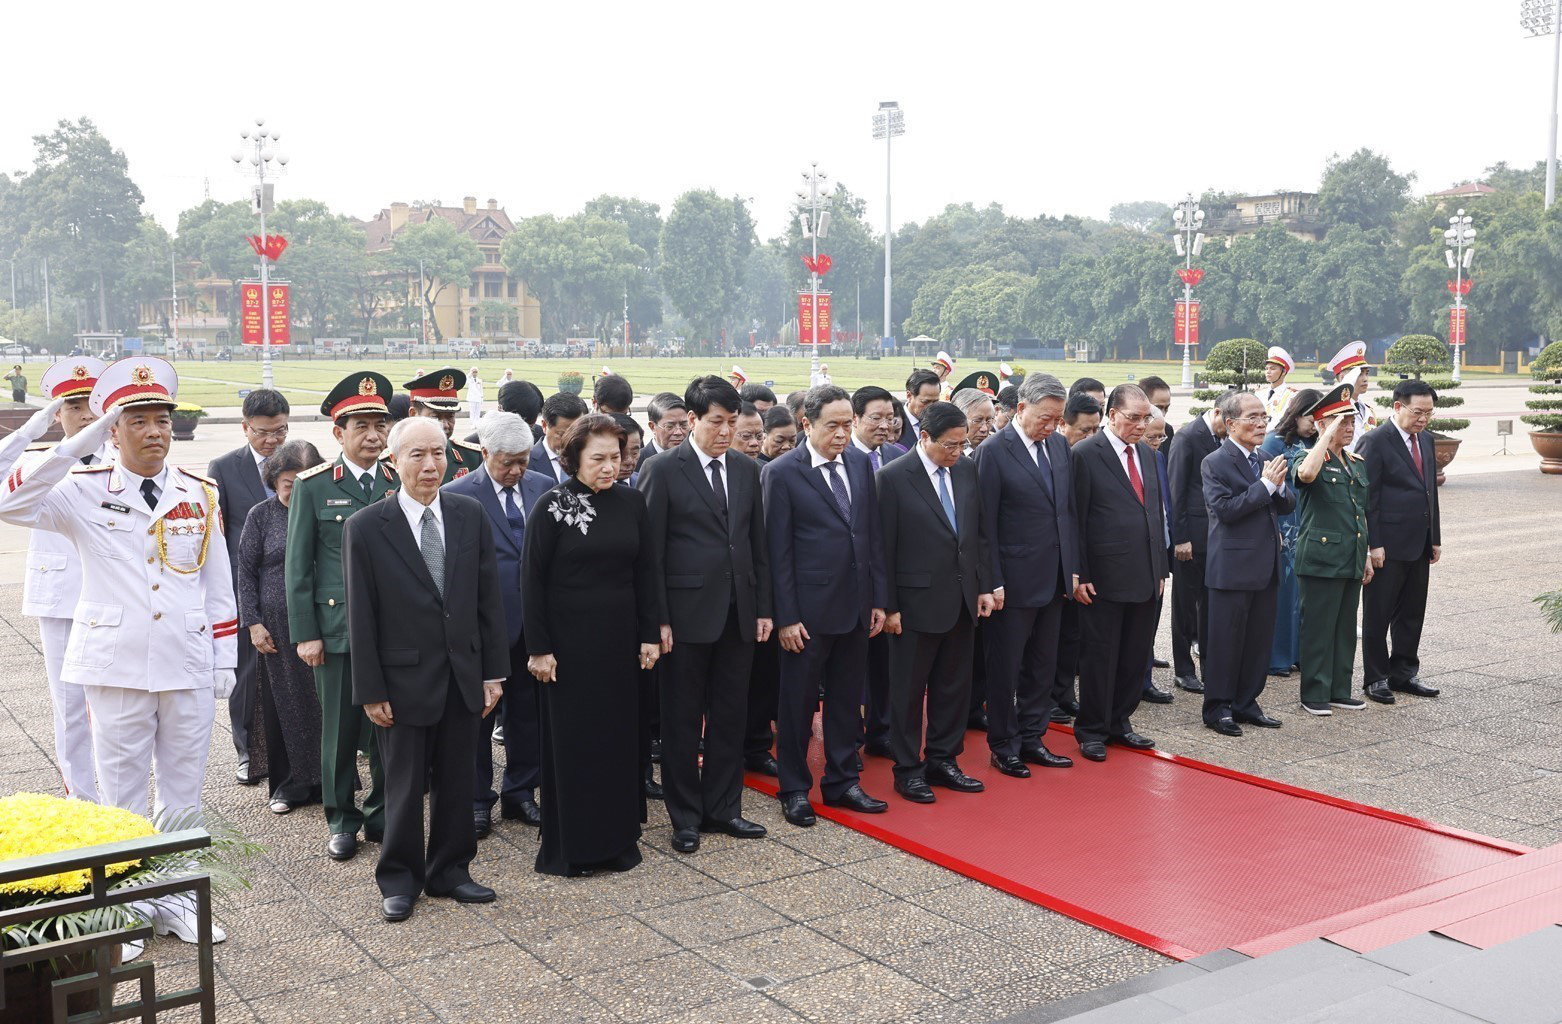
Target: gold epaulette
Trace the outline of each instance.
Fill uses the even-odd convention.
[[[387,447],[378,458],[378,462],[386,462],[392,458],[392,453]]]
[[[29,453],[51,451],[54,446],[52,443],[44,442],[40,442],[27,446],[24,450],[25,453]]]
[[[89,466],[85,465],[79,465],[71,468],[70,472],[75,473],[95,473],[106,472],[114,468],[112,463],[98,464]]]
[[[179,471],[196,480],[214,487],[218,486],[216,481],[206,476],[194,472],[184,467],[176,467]]]
[[[450,438],[450,443],[454,446],[461,447],[473,452],[481,453],[482,449],[480,445],[471,443],[464,440],[454,438]]]
[[[1345,453],[1351,460],[1359,462],[1365,462],[1364,458],[1355,452],[1346,449]]]
[[[326,471],[331,468],[333,462],[323,462],[318,465],[302,470],[297,473],[295,477],[295,481],[309,478]]]

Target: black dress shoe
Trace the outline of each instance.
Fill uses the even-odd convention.
[[[382,897],[382,916],[386,922],[397,922],[406,920],[411,916],[415,901],[415,896],[405,895],[394,895]]]
[[[1157,657],[1153,657],[1152,660],[1153,667],[1162,669],[1170,667],[1170,663],[1163,659]]]
[[[987,716],[985,712],[979,711],[973,714],[968,718],[967,729],[984,732],[988,731],[989,725]]]
[[[662,744],[660,739],[651,739],[649,745],[649,752],[650,760],[654,763],[660,763],[662,756]]]
[[[473,816],[475,837],[479,840],[486,838],[491,833],[492,821],[491,809],[474,810]]]
[[[936,802],[936,797],[929,787],[929,783],[927,779],[917,776],[911,776],[904,778],[895,778],[894,783],[894,788],[897,793],[909,801],[921,804],[930,804]]]
[[[1241,724],[1270,729],[1279,728],[1283,725],[1281,721],[1261,712],[1255,716],[1234,716],[1236,721]]]
[[[758,839],[768,835],[764,826],[739,816],[725,821],[705,820],[699,825],[698,830],[704,833],[717,833],[740,839]]]
[[[1032,776],[1030,770],[1019,757],[994,753],[990,757],[990,764],[1002,774],[1016,778],[1028,778]]]
[[[331,859],[339,861],[346,861],[352,859],[357,851],[357,838],[355,833],[339,833],[331,836],[327,846],[327,852]]]
[[[1390,705],[1394,704],[1396,700],[1393,693],[1390,689],[1386,680],[1381,680],[1367,684],[1365,688],[1366,696],[1374,702]]]
[[[542,819],[540,807],[533,799],[524,799],[511,803],[501,801],[501,817],[507,820],[517,820],[529,826],[540,827]]]
[[[1173,694],[1151,685],[1142,690],[1141,697],[1143,701],[1155,704],[1171,704],[1174,700]]]
[[[758,774],[773,777],[778,777],[779,771],[778,761],[772,756],[768,754],[761,756],[752,756],[745,758],[745,770]]]
[[[864,764],[860,751],[853,754],[852,762],[853,770],[860,773],[864,770]]]
[[[825,798],[826,806],[839,807],[870,814],[882,813],[889,808],[886,802],[870,796],[857,783],[835,798]]]
[[[642,784],[642,791],[643,795],[646,799],[661,800],[665,798],[663,787],[652,778],[645,778]]]
[[[1073,716],[1066,710],[1063,707],[1059,706],[1053,708],[1049,713],[1049,721],[1054,723],[1065,724],[1072,722]]]
[[[1175,677],[1174,682],[1177,687],[1191,693],[1204,693],[1204,686],[1201,680],[1195,675],[1180,675]]]
[[[1109,742],[1116,743],[1120,745],[1139,750],[1155,748],[1155,742],[1151,739],[1132,731],[1121,735],[1109,737]]]
[[[1102,741],[1089,741],[1081,744],[1080,749],[1082,756],[1089,760],[1097,762],[1104,762],[1107,757],[1105,745]]]
[[[864,748],[865,752],[869,755],[882,758],[894,759],[894,753],[887,742],[873,741],[868,741]]]
[[[1019,756],[1023,761],[1043,767],[1050,768],[1067,768],[1073,765],[1072,758],[1052,753],[1040,742],[1021,746]]]
[[[1439,696],[1440,689],[1423,684],[1417,676],[1399,684],[1390,684],[1390,690],[1407,693],[1412,695],[1431,698]]]
[[[1220,719],[1213,723],[1206,723],[1206,727],[1222,735],[1233,737],[1239,737],[1243,735],[1242,728],[1230,717]]]
[[[473,881],[468,881],[459,884],[450,890],[441,892],[429,890],[429,895],[440,898],[448,898],[460,903],[473,904],[493,902],[497,896],[494,890]]]
[[[927,764],[925,771],[925,781],[930,786],[936,786],[969,793],[981,792],[986,788],[982,782],[965,774],[954,761],[940,763],[936,762]]]
[[[806,794],[794,793],[779,797],[785,820],[796,827],[810,827],[816,824],[817,819],[808,801]]]
[[[1059,701],[1058,707],[1072,717],[1078,717],[1080,710],[1080,705],[1078,701],[1072,700]]]
[[[700,845],[700,834],[695,828],[676,829],[672,834],[671,846],[674,851],[686,854],[696,852]]]

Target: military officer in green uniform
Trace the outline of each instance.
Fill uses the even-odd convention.
[[[467,375],[458,369],[445,367],[404,383],[411,401],[410,414],[438,419],[446,435],[446,468],[442,484],[464,475],[482,465],[481,447],[453,437],[457,415],[460,409],[460,390],[466,385]]]
[[[290,633],[302,661],[313,667],[322,711],[322,796],[330,837],[326,851],[335,860],[348,860],[356,853],[360,826],[367,841],[378,842],[384,833],[384,795],[382,768],[374,737],[362,708],[353,703],[341,537],[346,519],[384,497],[398,482],[390,463],[378,461],[387,440],[389,424],[387,404],[394,388],[384,375],[367,371],[351,374],[334,387],[320,407],[334,422],[333,433],[342,451],[335,460],[297,474],[290,502],[285,567]],[[371,781],[360,812],[354,801],[358,749],[367,749]]]
[[[1355,437],[1355,387],[1348,383],[1337,386],[1306,411],[1319,425],[1318,440],[1310,450],[1290,452],[1290,480],[1298,499],[1299,530],[1295,554],[1295,572],[1299,583],[1301,618],[1299,648],[1302,705],[1309,714],[1328,717],[1336,709],[1362,709],[1366,703],[1352,696],[1352,675],[1357,643],[1356,623],[1362,585],[1370,584],[1374,573],[1367,555],[1369,544],[1367,523],[1368,485],[1365,462],[1347,448]]]

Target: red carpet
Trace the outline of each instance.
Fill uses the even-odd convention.
[[[1424,903],[1418,891],[1442,883],[1449,896],[1467,887],[1447,880],[1483,869],[1498,876],[1526,861],[1527,848],[1164,753],[1112,747],[1101,765],[1079,759],[1071,734],[1054,728],[1048,746],[1076,758],[1074,769],[1034,769],[1030,780],[1006,778],[988,766],[985,736],[969,733],[961,767],[987,785],[986,793],[968,795],[937,788],[937,804],[916,806],[894,794],[889,760],[868,756],[861,783],[869,793],[891,803],[885,815],[862,815],[823,806],[817,788],[811,795],[817,814],[986,884],[1183,960],[1229,946],[1251,952],[1294,944]],[[1480,916],[1500,903],[1464,907],[1469,932],[1491,925]],[[775,779],[750,774],[749,786],[774,795]],[[1435,914],[1423,931],[1461,918]],[[821,773],[817,741],[812,750],[816,780]]]

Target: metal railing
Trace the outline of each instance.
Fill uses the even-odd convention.
[[[203,829],[193,829],[0,863],[0,885],[69,871],[90,869],[91,883],[88,892],[0,912],[0,929],[43,918],[193,893],[197,911],[199,986],[157,995],[153,961],[114,965],[111,954],[121,943],[151,940],[154,931],[149,923],[14,949],[0,948],[0,974],[10,967],[85,956],[86,964],[81,971],[54,979],[50,984],[54,1024],[103,1024],[127,1020],[156,1021],[158,1013],[198,1004],[203,1024],[213,1024],[216,1020],[210,877],[202,873],[111,890],[106,871],[108,865],[208,847],[212,837]],[[97,1006],[92,1012],[69,1014],[66,1000],[76,993],[95,993]],[[139,999],[114,1005],[115,987],[133,983],[139,987]],[[3,994],[0,990],[0,1018],[7,1019]]]

